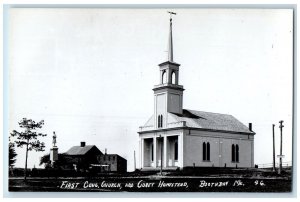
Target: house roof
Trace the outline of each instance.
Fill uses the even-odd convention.
[[[100,156],[115,156],[122,159],[127,160],[121,156],[117,154],[103,154]]]
[[[200,111],[183,109],[183,114],[173,114],[173,116],[176,120],[181,121],[186,121],[186,125],[187,127],[200,128],[214,130],[230,131],[234,132],[253,133],[253,132],[249,130],[250,129],[234,117],[232,115],[216,113]]]
[[[69,149],[65,154],[70,155],[84,155],[94,147],[96,147],[98,149],[95,145],[87,145],[83,147],[79,146],[74,146]]]

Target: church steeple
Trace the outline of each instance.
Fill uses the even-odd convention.
[[[174,62],[173,53],[172,19],[172,15],[177,15],[173,12],[167,12],[170,13],[169,41],[168,39],[168,57],[166,62],[159,64],[160,82],[158,85],[155,85],[153,90],[154,92],[155,101],[154,103],[155,107],[154,113],[155,117],[155,124],[157,128],[163,128],[167,126],[168,120],[168,113],[182,114],[183,94],[184,89],[182,85],[179,85],[179,68],[180,64]]]
[[[169,35],[168,50],[168,61],[173,62],[173,45],[172,30],[172,15],[176,15],[176,13],[172,12],[167,12],[170,13],[170,26]]]

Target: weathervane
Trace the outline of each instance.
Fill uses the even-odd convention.
[[[170,15],[170,21],[172,21],[172,15],[176,15],[176,13],[174,12],[168,11],[168,12]]]

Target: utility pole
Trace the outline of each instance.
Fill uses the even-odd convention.
[[[273,132],[273,172],[276,172],[275,161],[275,124],[272,124]]]
[[[160,147],[161,145],[161,162],[160,171],[160,175],[162,175],[162,171],[163,165],[162,167],[163,163],[163,136],[162,138],[160,134],[159,138],[161,143]]]
[[[280,160],[279,165],[279,169],[278,174],[281,174],[282,168],[282,159],[284,156],[282,154],[282,128],[284,127],[283,124],[283,120],[281,120],[280,122],[279,120],[280,127],[279,125],[280,131],[280,155],[278,156],[279,158],[279,162]]]
[[[135,149],[134,152],[134,172],[136,169],[136,160]]]

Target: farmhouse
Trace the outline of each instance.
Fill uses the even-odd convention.
[[[144,126],[141,126],[139,132],[139,144],[141,168],[143,170],[160,168],[161,166],[165,169],[173,169],[189,167],[254,167],[254,137],[255,133],[252,130],[252,125],[250,122],[248,127],[231,115],[193,110],[183,109],[183,93],[184,89],[182,85],[179,85],[179,64],[173,61],[172,17],[170,20],[170,24],[168,56],[168,61],[159,64],[160,83],[153,88],[154,94],[154,113]]]
[[[105,149],[105,155],[100,151],[96,145],[88,145],[84,142],[80,142],[80,145],[71,147],[68,151],[59,155],[57,154],[58,149],[52,149],[57,148],[54,144],[50,151],[50,160],[53,166],[53,160],[51,160],[51,156],[57,156],[56,160],[62,168],[74,170],[79,171],[83,171],[92,170],[96,172],[117,172],[122,173],[127,172],[127,160],[120,156],[116,154],[107,154]]]
[[[98,161],[97,157],[104,154],[94,145],[86,145],[86,143],[84,142],[80,142],[80,145],[71,147],[68,151],[64,153],[64,156],[67,160],[66,166],[70,167],[71,169],[72,167],[76,170],[80,170],[80,169],[84,170],[88,170],[91,164],[96,164],[99,162]]]

